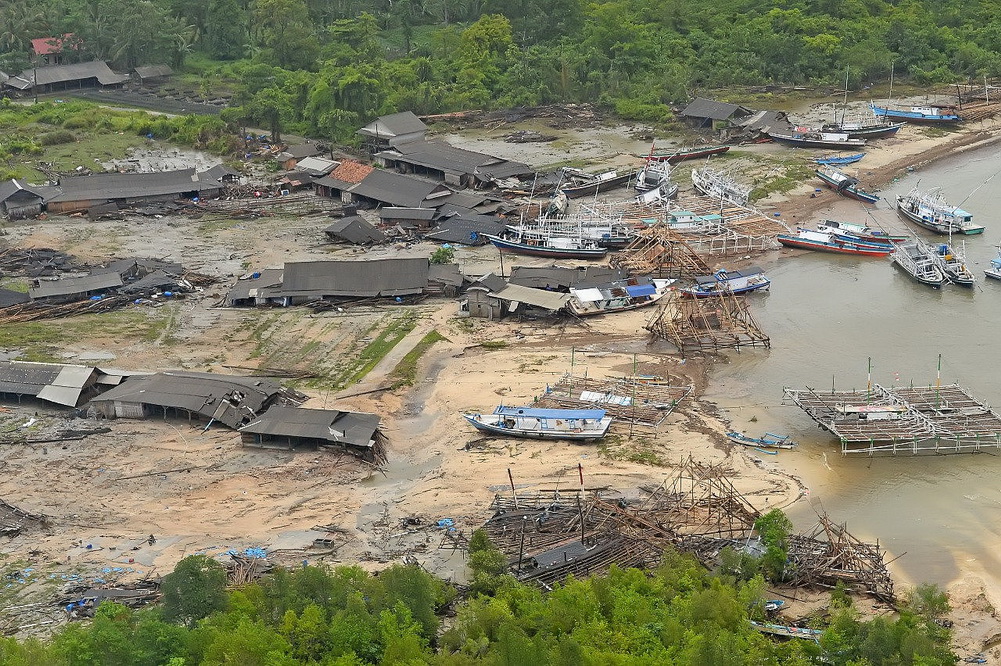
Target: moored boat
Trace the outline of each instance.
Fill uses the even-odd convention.
[[[741,294],[769,288],[770,282],[760,267],[753,266],[745,269],[728,271],[720,270],[710,276],[697,276],[695,285],[680,290],[681,296],[700,298],[704,298],[726,294]]]
[[[868,192],[861,188],[858,179],[850,176],[833,167],[824,165],[815,170],[816,175],[822,180],[827,187],[846,197],[866,203],[875,204],[879,199],[878,195]]]
[[[971,213],[948,203],[938,190],[921,191],[914,187],[907,195],[897,195],[897,209],[899,213],[912,222],[926,229],[942,234],[951,234],[956,233],[969,235],[982,234],[986,227],[973,223],[973,217]]]
[[[675,164],[687,160],[702,158],[725,153],[730,150],[730,145],[717,145],[713,146],[682,148],[672,151],[659,152],[653,151],[648,155],[641,156],[651,160],[660,161],[665,161],[671,164]]]
[[[890,243],[881,244],[868,243],[863,241],[850,239],[841,235],[800,228],[797,235],[780,234],[776,238],[780,244],[789,247],[863,256],[883,257],[887,256],[894,250]]]
[[[790,449],[796,446],[795,442],[791,441],[789,436],[782,435],[766,432],[762,437],[758,438],[751,437],[735,431],[726,432],[726,435],[732,442],[746,446],[766,448],[771,448]]]
[[[891,255],[891,259],[895,265],[902,269],[911,277],[918,282],[937,288],[947,284],[949,280],[932,251],[921,240],[915,239],[896,246]]]
[[[862,224],[850,222],[830,220],[823,220],[817,224],[818,231],[829,233],[835,233],[856,238],[864,242],[877,243],[896,243],[906,241],[910,236],[891,234],[881,230],[876,230]]]
[[[767,132],[767,136],[777,142],[794,147],[825,148],[837,150],[856,149],[866,145],[866,139],[851,139],[848,134],[826,132],[803,128],[795,128],[789,132]]]
[[[549,239],[560,237],[576,238],[592,242],[599,247],[608,248],[622,248],[629,244],[636,236],[635,228],[620,220],[596,218],[582,214],[572,216],[541,217],[534,222],[524,222],[514,225],[506,225],[506,229],[509,233],[503,236],[509,240],[517,237],[522,242],[533,241],[536,246],[540,242],[546,244]]]
[[[599,439],[606,434],[612,421],[605,410],[573,409],[549,409],[526,407],[512,407],[498,406],[492,414],[463,414],[464,418],[472,425],[479,430],[493,434],[526,438],[582,440]]]
[[[633,175],[630,171],[621,174],[616,171],[611,171],[599,174],[587,174],[583,172],[567,172],[572,174],[570,182],[559,189],[569,198],[578,198],[586,196],[590,196],[626,185]]]
[[[876,115],[888,119],[915,123],[938,124],[954,124],[962,120],[959,115],[948,108],[929,106],[913,106],[908,109],[898,109],[878,106],[872,103],[871,108]]]
[[[847,134],[849,138],[870,140],[889,137],[894,135],[903,127],[904,123],[894,123],[876,117],[873,122],[845,122],[826,124],[821,128],[825,132],[842,133]]]
[[[973,287],[976,283],[975,277],[966,265],[965,258],[947,243],[938,243],[934,250],[934,257],[950,282],[959,286]]]
[[[506,250],[523,255],[554,258],[599,259],[604,257],[609,249],[600,246],[592,240],[582,238],[578,236],[562,236],[534,237],[513,235],[509,237],[504,237],[487,234],[481,234],[500,250]]]
[[[675,280],[671,279],[653,279],[643,283],[634,277],[628,280],[616,281],[608,284],[569,289],[571,297],[566,308],[573,314],[579,316],[587,316],[633,310],[652,305],[663,298]]]
[[[985,271],[986,276],[994,279],[1001,280],[1001,250],[999,250],[998,256],[991,260],[989,266]]]

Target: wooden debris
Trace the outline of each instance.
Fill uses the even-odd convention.
[[[745,346],[759,346],[770,347],[770,339],[761,330],[751,315],[746,300],[742,297],[726,292],[707,298],[684,298],[677,292],[671,292],[645,327],[654,335],[674,344],[683,356],[695,352],[717,352],[723,349],[738,349]]]

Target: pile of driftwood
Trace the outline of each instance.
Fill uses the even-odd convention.
[[[48,518],[43,515],[30,513],[0,499],[0,535],[11,537],[15,536],[32,527],[44,527],[48,525]]]
[[[6,276],[45,277],[67,272],[71,272],[83,270],[83,265],[78,263],[76,258],[63,252],[48,248],[5,248],[0,251],[0,274]]]
[[[126,296],[115,295],[105,297],[99,300],[87,300],[61,304],[52,304],[35,301],[14,305],[0,310],[0,324],[17,323],[47,319],[60,318],[84,314],[109,312],[120,308],[132,302],[133,298]]]

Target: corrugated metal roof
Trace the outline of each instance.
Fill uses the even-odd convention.
[[[272,268],[260,271],[260,277],[253,279],[239,280],[236,284],[227,294],[227,301],[231,303],[240,300],[245,300],[258,297],[261,290],[271,287],[279,287],[282,283],[284,268]]]
[[[375,156],[438,170],[448,173],[461,174],[488,173],[494,171],[501,173],[532,173],[531,168],[522,163],[513,162],[491,155],[455,147],[441,140],[411,141],[379,153]]]
[[[430,264],[428,280],[439,283],[454,286],[459,286],[463,283],[464,279],[458,264]]]
[[[94,383],[98,372],[95,368],[83,366],[14,361],[0,362],[0,392],[34,396],[52,403],[72,407],[77,406],[84,389]]]
[[[427,127],[411,110],[382,116],[357,131],[359,134],[387,139],[403,135],[423,132],[427,131]]]
[[[399,296],[422,293],[428,286],[429,262],[427,258],[393,258],[363,261],[318,261],[285,263],[284,278],[281,293],[285,295],[340,296],[355,297]]]
[[[389,206],[380,208],[378,212],[381,220],[388,220],[407,219],[414,220],[429,221],[433,219],[436,213],[435,208],[405,207],[398,207]]]
[[[342,239],[355,244],[365,244],[383,242],[387,236],[359,215],[343,217],[324,229],[324,233],[331,238]]]
[[[61,179],[59,185],[61,193],[48,200],[52,202],[83,201],[117,199],[142,198],[152,196],[179,195],[191,192],[200,192],[219,188],[220,184],[216,181],[205,182],[198,179],[194,169],[179,170],[153,173],[111,173],[66,177]]]
[[[699,97],[689,103],[680,115],[685,117],[702,118],[707,118],[715,120],[725,120],[729,118],[739,111],[746,113],[751,111],[739,105],[711,100]]]
[[[378,415],[368,413],[313,409],[279,406],[273,406],[255,420],[240,428],[240,432],[273,436],[321,440],[364,448],[371,447],[380,422]]]
[[[438,191],[450,192],[450,190],[437,182],[420,179],[384,170],[373,170],[359,183],[351,187],[348,191],[352,194],[395,206],[420,207],[422,202],[432,193]]]
[[[501,300],[511,302],[515,301],[555,312],[563,308],[570,299],[569,294],[536,289],[513,284],[510,284],[492,295]]]
[[[0,182],[0,203],[5,201],[18,192],[26,192],[35,197],[42,198],[42,195],[36,191],[36,189],[15,179],[11,179],[6,181]]]
[[[133,71],[142,79],[171,76],[174,72],[169,65],[163,64],[157,65],[137,66]]]
[[[74,33],[66,33],[59,36],[44,37],[31,39],[32,49],[36,55],[48,55],[61,53],[64,49],[64,47],[68,47],[72,50],[78,50],[78,40],[73,39]]]
[[[536,267],[516,266],[512,270],[509,281],[513,284],[536,288],[542,288],[547,287],[565,289],[571,287],[585,285],[603,284],[617,280],[623,279],[627,276],[619,270],[606,267],[592,266],[577,268],[568,268],[556,266],[544,267]]]
[[[123,286],[121,275],[115,272],[49,281],[41,281],[37,287],[30,287],[28,293],[29,297],[36,300],[50,297],[83,294],[94,291],[110,289]]]
[[[298,160],[296,167],[296,171],[304,172],[312,176],[322,176],[327,174],[337,167],[340,163],[336,161],[313,156],[311,156]]]
[[[113,85],[122,83],[128,80],[128,76],[114,73],[108,66],[106,62],[96,60],[90,62],[61,65],[55,65],[26,69],[18,77],[39,86],[96,78],[101,85]]]

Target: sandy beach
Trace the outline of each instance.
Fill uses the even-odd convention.
[[[660,485],[685,459],[724,465],[737,489],[762,511],[804,500],[811,491],[784,470],[780,459],[728,443],[726,414],[701,398],[712,358],[681,358],[668,343],[652,341],[644,329],[650,310],[587,319],[585,325],[509,320],[494,322],[459,318],[454,300],[434,300],[417,307],[417,327],[357,384],[335,393],[303,388],[312,397],[305,407],[333,407],[379,413],[389,439],[387,463],[382,471],[342,455],[243,450],[236,433],[161,422],[118,422],[109,438],[60,448],[19,450],[8,455],[0,497],[55,518],[57,530],[14,538],[3,551],[34,563],[55,563],[88,571],[112,565],[165,572],[187,554],[266,546],[276,561],[295,564],[304,559],[379,568],[408,554],[445,578],[465,579],[462,555],[445,547],[436,521],[449,517],[466,536],[491,516],[490,503],[496,493],[510,493],[508,469],[519,492],[578,486],[578,465],[583,469],[585,487],[635,495],[640,487]],[[62,221],[11,228],[9,242],[70,249],[81,256],[107,255],[107,232],[115,231],[118,254],[150,252],[212,269],[228,280],[247,269],[280,265],[282,261],[357,256],[357,251],[322,248],[312,241],[326,222],[265,220],[192,234],[186,224],[152,221],[140,230],[122,230],[118,224]],[[572,369],[601,378],[638,374],[661,376],[694,388],[658,428],[614,424],[611,438],[601,445],[482,438],[460,415],[530,402]],[[110,337],[68,344],[69,359],[101,346],[115,350],[114,365],[134,370],[173,367],[220,371],[263,364],[254,330],[261,313],[212,308],[208,298],[225,292],[222,286],[202,302],[178,305],[180,344],[127,345]],[[988,145],[1001,139],[1001,123],[987,121],[946,133],[906,125],[896,137],[874,143],[864,161],[847,169],[872,189],[939,157]],[[989,649],[990,663],[999,663],[1001,626],[993,610],[1001,604],[1001,587],[991,573],[971,569],[951,586],[957,650],[963,656]],[[317,335],[327,358],[338,355],[344,329],[396,315],[392,306],[323,313],[279,312],[285,342]],[[816,184],[805,183],[790,192],[755,203],[762,210],[779,211],[788,225],[807,220],[827,202],[811,196]],[[396,363],[433,329],[446,337],[421,358],[415,386],[387,391]],[[457,260],[468,275],[500,270],[495,250],[487,248],[458,248]],[[584,134],[597,160],[638,166],[632,140],[627,150]],[[398,245],[377,250],[379,256],[428,256],[433,244]],[[740,147],[750,162],[756,152],[793,151],[772,144]],[[324,534],[335,541],[329,551],[303,550]],[[503,153],[503,142],[492,142],[492,152],[516,160],[524,155]],[[17,408],[5,419],[29,419],[32,410]],[[544,260],[517,260],[521,264],[546,265]],[[156,545],[144,542],[150,532],[158,536]],[[190,465],[188,472],[158,473]]]

